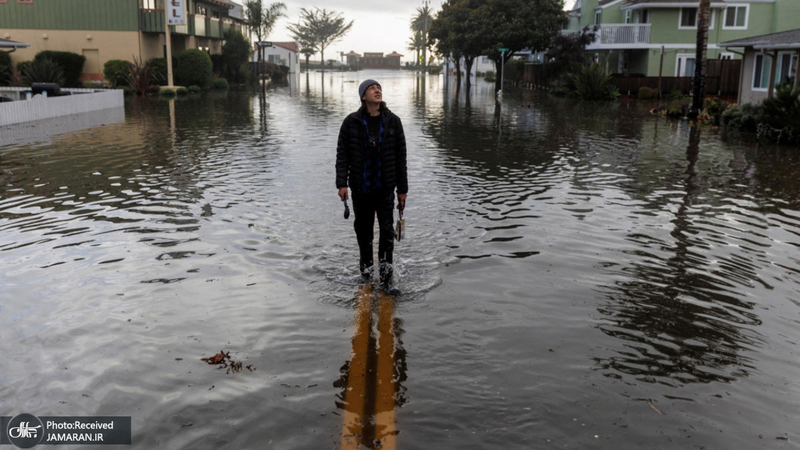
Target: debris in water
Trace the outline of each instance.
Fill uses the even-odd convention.
[[[658,413],[658,414],[663,415],[663,413],[659,410],[649,401],[647,403],[652,409]]]
[[[226,374],[242,372],[243,365],[241,361],[234,361],[230,356],[230,352],[226,352],[222,349],[219,354],[206,358],[201,358],[201,361],[207,362],[210,365],[219,365],[218,369],[227,368]],[[251,365],[244,367],[249,371],[254,371],[255,367]]]

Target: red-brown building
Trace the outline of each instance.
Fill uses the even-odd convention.
[[[394,51],[386,56],[382,53],[370,52],[365,52],[363,57],[360,57],[352,51],[344,56],[348,56],[348,64],[363,69],[380,69],[399,70],[401,67],[400,57],[404,56]]]

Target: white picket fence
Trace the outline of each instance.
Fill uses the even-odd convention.
[[[124,107],[124,98],[122,90],[106,90],[67,88],[63,91],[69,91],[72,95],[60,97],[52,97],[48,98],[42,95],[33,96],[30,100],[23,100],[0,103],[0,127],[15,124],[106,109]],[[22,97],[29,88],[19,88],[1,87],[0,95],[10,96],[15,99]]]

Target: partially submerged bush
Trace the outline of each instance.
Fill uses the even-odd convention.
[[[183,87],[179,87],[176,92],[177,94],[181,96],[188,95],[189,91],[187,88]]]
[[[9,53],[7,52],[0,51],[0,86],[6,85],[10,84],[10,81],[12,76],[12,72],[13,65]]]
[[[41,51],[34,57],[34,62],[42,60],[49,60],[59,66],[62,70],[64,81],[62,84],[69,87],[82,87],[81,76],[86,59],[84,56],[76,53],[59,51]]]
[[[24,65],[21,73],[22,81],[26,86],[30,86],[34,83],[54,83],[60,86],[65,86],[65,77],[62,68],[52,60],[45,58],[40,58],[35,60],[30,64]]]
[[[212,83],[213,88],[218,89],[227,89],[229,86],[227,80],[224,78],[216,78]]]
[[[660,90],[651,88],[645,86],[640,88],[638,92],[638,99],[645,100],[658,99]]]
[[[159,92],[159,96],[168,97],[175,97],[176,95],[176,91],[172,89],[167,88],[165,89],[160,89]]]
[[[114,88],[127,86],[127,76],[130,71],[132,64],[131,62],[123,60],[109,60],[104,65],[103,73],[104,77]]]
[[[211,81],[212,75],[212,62],[210,57],[206,52],[195,49],[188,49],[181,52],[178,56],[178,62],[175,71],[176,82],[181,85],[197,85],[201,87],[207,87]]]
[[[618,98],[619,92],[615,84],[613,83],[611,74],[607,73],[603,66],[598,63],[591,63],[578,66],[571,72],[567,74],[567,87],[572,94],[584,100],[614,100]]]
[[[196,93],[201,91],[201,88],[198,86],[196,85],[192,85],[188,87],[188,91],[192,93]]]
[[[783,83],[778,87],[774,96],[763,101],[762,106],[762,113],[759,118],[758,132],[760,137],[764,137],[774,142],[796,144],[800,143],[800,90],[794,91],[791,83]]]

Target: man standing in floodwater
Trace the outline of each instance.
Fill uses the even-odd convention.
[[[387,108],[386,103],[382,101],[382,87],[376,80],[368,79],[361,83],[358,90],[361,106],[359,110],[348,115],[343,122],[338,136],[336,166],[336,185],[340,199],[344,202],[348,197],[348,185],[351,191],[355,216],[354,226],[360,253],[359,267],[363,281],[370,280],[370,270],[373,265],[373,229],[376,214],[380,229],[378,251],[380,283],[384,291],[393,291],[393,212],[396,189],[399,210],[404,210],[408,191],[407,168],[407,149],[401,120]]]

